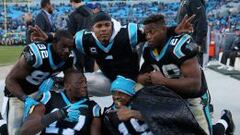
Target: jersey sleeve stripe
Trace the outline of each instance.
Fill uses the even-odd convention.
[[[128,28],[129,39],[130,41],[131,47],[135,48],[137,44],[138,39],[138,35],[137,34],[138,28],[137,24],[133,23],[129,23]]]
[[[78,50],[82,53],[85,54],[82,41],[83,39],[84,30],[80,30],[82,31],[77,32],[75,36],[75,42],[77,50]]]
[[[45,93],[44,91],[43,96],[40,102],[45,105],[46,105],[48,101],[49,101],[51,97],[51,93],[48,91],[46,92]]]
[[[33,67],[38,68],[43,62],[39,51],[37,46],[35,46],[37,45],[33,43],[29,45],[30,48],[33,52],[35,56],[36,60],[33,66]]]
[[[99,105],[95,105],[93,108],[93,116],[96,117],[100,117],[101,109]]]
[[[174,51],[173,51],[175,55],[179,58],[181,58],[185,56],[186,55],[182,52],[181,48],[190,37],[191,39],[191,36],[186,34],[180,39],[180,40],[174,48]]]

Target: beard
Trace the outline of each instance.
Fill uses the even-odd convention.
[[[53,12],[53,10],[51,9],[47,11],[49,12],[47,13],[52,14]]]

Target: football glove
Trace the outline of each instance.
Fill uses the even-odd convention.
[[[62,109],[61,108],[61,112],[63,116],[64,120],[71,122],[77,122],[80,115],[81,114],[80,109],[81,108],[87,108],[88,106],[78,102],[77,103],[71,104],[67,106]]]
[[[24,108],[23,119],[24,120],[27,118],[30,112],[31,108],[38,104],[40,104],[32,98],[31,97],[27,97],[25,100],[24,104]]]

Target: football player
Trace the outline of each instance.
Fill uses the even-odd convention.
[[[116,135],[120,134],[127,135],[125,134],[134,135],[143,135],[141,134],[148,135],[152,135],[152,133],[145,122],[140,112],[131,108],[131,100],[135,94],[135,87],[136,83],[132,80],[124,77],[122,76],[117,76],[117,79],[112,83],[111,88],[113,103],[111,106],[104,109],[104,116],[103,120],[104,122],[104,126],[103,130],[104,134],[109,134]]]
[[[196,44],[192,42],[192,38],[187,34],[183,34],[171,37],[167,36],[167,28],[165,24],[164,16],[159,14],[160,15],[153,15],[147,18],[144,22],[144,31],[146,35],[147,42],[147,46],[144,47],[143,54],[144,62],[141,68],[140,74],[138,77],[138,81],[144,85],[162,85],[167,87],[171,89],[179,95],[186,100],[190,108],[199,124],[206,133],[207,134],[212,134],[212,124],[209,112],[208,105],[209,107],[208,91],[206,81],[203,72],[200,67],[198,62]]]
[[[56,31],[56,36],[52,43],[47,44],[38,42],[27,45],[24,49],[21,56],[8,75],[6,79],[5,96],[9,97],[8,125],[8,131],[10,135],[16,134],[17,131],[20,127],[22,123],[23,119],[23,107],[27,112],[31,106],[38,103],[32,97],[36,91],[38,91],[39,87],[44,80],[50,77],[55,76],[61,71],[65,71],[73,67],[73,57],[72,50],[74,47],[74,43],[72,35],[67,31],[63,30]],[[27,113],[25,111],[25,116]]]
[[[21,134],[25,135],[26,134],[35,134],[41,131],[41,134],[64,134],[73,135],[77,134],[90,135],[96,135],[100,134],[100,130],[101,124],[100,118],[101,110],[99,105],[93,101],[89,100],[87,90],[86,78],[82,73],[76,70],[71,70],[66,73],[64,77],[64,90],[57,90],[60,92],[53,91],[49,91],[45,92],[40,100],[39,99],[40,104],[34,106],[33,110],[30,114],[28,118],[24,123],[21,129]]]
[[[99,12],[94,15],[92,19],[91,31],[85,30],[80,31],[76,33],[75,38],[75,43],[77,50],[86,55],[95,59],[99,67],[102,72],[88,73],[86,75],[88,81],[92,86],[88,89],[90,95],[101,96],[108,95],[110,94],[109,90],[112,81],[115,80],[117,75],[121,75],[136,81],[139,69],[138,54],[137,56],[136,46],[141,42],[146,41],[142,26],[134,23],[130,23],[124,26],[123,26],[118,22],[110,17],[107,13],[103,12]],[[179,33],[192,31],[192,27],[190,23],[194,16],[189,18],[185,17],[182,22],[178,27],[174,27],[168,28],[168,38],[176,34],[174,33],[180,34]],[[34,31],[33,33],[32,39],[49,40],[53,37],[48,35],[40,33],[37,27],[31,29]]]

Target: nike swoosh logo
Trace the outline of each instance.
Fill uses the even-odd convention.
[[[201,6],[196,8],[199,9],[197,10],[201,9]]]

